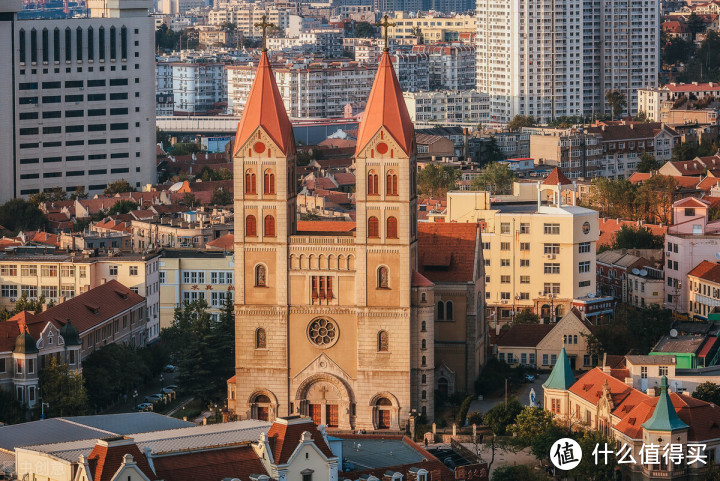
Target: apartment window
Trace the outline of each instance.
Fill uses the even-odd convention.
[[[530,243],[528,242],[521,242],[519,246],[521,251],[529,251],[530,249]]]
[[[489,250],[491,247],[491,243],[489,242],[483,242],[482,245],[483,250]]]
[[[529,234],[530,232],[530,224],[528,223],[521,223],[520,226],[519,231],[520,229],[520,234]]]
[[[3,276],[9,276],[13,277],[17,276],[17,265],[4,265],[0,266],[0,275]]]
[[[530,276],[520,276],[520,284],[530,284]]]
[[[214,271],[210,273],[211,279],[211,284],[233,284],[233,273],[230,271]]]
[[[230,294],[229,292],[220,292],[213,291],[211,294],[211,298],[210,307],[221,307],[225,305],[226,299]]]
[[[520,262],[520,267],[529,267],[530,265],[530,260],[528,259],[521,259]]]
[[[508,267],[512,264],[510,264],[510,259],[501,259],[501,267]]]
[[[560,245],[556,243],[548,243],[544,244],[544,254],[549,255],[556,255],[560,253]]]
[[[560,272],[560,264],[558,263],[545,263],[544,266],[544,273],[547,274],[559,274]]]
[[[508,292],[501,292],[501,300],[510,300],[510,293]]]
[[[75,296],[75,286],[73,285],[62,285],[60,289],[60,296],[64,297],[67,299],[69,299]]]
[[[166,272],[164,271],[160,271],[159,274],[159,283],[161,284],[165,284],[166,282]]]
[[[205,273],[202,271],[183,271],[183,284],[201,284],[205,283]]]
[[[658,375],[661,376],[667,376],[668,374],[668,366],[659,366],[658,369]]]
[[[183,291],[183,302],[186,303],[191,303],[201,299],[205,299],[205,292],[203,291]]]
[[[579,272],[582,273],[586,273],[590,272],[590,261],[583,261],[579,263]]]
[[[522,300],[529,300],[530,298],[529,293],[527,292],[520,292],[519,295],[519,299]]]
[[[501,242],[500,246],[500,250],[503,251],[509,251],[510,249],[510,242]]]
[[[132,276],[137,276],[138,274],[138,267],[136,266],[129,266],[129,275]]]
[[[684,215],[688,217],[694,217],[695,215],[695,208],[685,208],[684,211]]]
[[[74,277],[75,275],[75,266],[61,266],[61,276],[64,277]]]
[[[80,266],[79,269],[79,278],[83,279],[87,277],[87,267],[85,266]]]
[[[501,283],[505,284],[509,284],[511,281],[511,276],[507,275],[502,275],[501,278]]]
[[[18,289],[16,285],[2,285],[0,288],[1,293],[2,297],[16,298],[17,297]]]
[[[554,365],[556,364],[557,356],[556,354],[552,354],[551,357],[551,365],[555,366]]]
[[[33,299],[37,298],[38,290],[37,286],[31,285],[22,285],[20,294],[25,296],[29,298],[29,299]]]
[[[21,276],[25,277],[26,276],[37,276],[37,266],[33,265],[21,265]]]
[[[558,283],[544,283],[544,287],[543,294],[546,296],[550,294],[557,295],[559,295],[560,291],[560,284]]]
[[[590,280],[587,280],[583,281],[579,281],[578,286],[579,287],[588,287],[591,285],[591,281]]]
[[[109,267],[109,275],[112,276],[117,276],[118,274],[118,267],[117,265],[113,265]]]
[[[549,235],[558,235],[560,232],[560,225],[558,224],[551,224],[547,223],[545,224],[544,225],[544,234]]]
[[[591,243],[589,242],[581,242],[583,243],[579,243],[579,245],[578,249],[580,254],[585,253],[589,253],[591,248]]]
[[[43,296],[47,299],[56,299],[58,295],[58,287],[56,286],[41,286],[41,296]]]
[[[41,268],[41,276],[44,277],[57,277],[58,275],[58,267],[53,265],[42,265]]]
[[[510,223],[501,223],[501,234],[509,234],[510,232]]]
[[[645,379],[647,378],[648,370],[647,366],[641,366],[641,379]]]

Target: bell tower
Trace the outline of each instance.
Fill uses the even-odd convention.
[[[288,415],[287,394],[287,381],[288,247],[289,237],[296,228],[295,144],[292,127],[272,72],[266,49],[263,49],[253,84],[241,119],[238,125],[233,152],[234,174],[235,243],[236,373],[238,381],[235,394],[239,406],[249,406],[248,412],[238,413],[245,416],[272,420],[277,416]],[[263,29],[270,25],[263,20]]]

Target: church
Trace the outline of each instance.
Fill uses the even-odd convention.
[[[296,211],[296,151],[292,127],[274,77],[266,49],[262,51],[254,82],[237,130],[233,153],[235,226],[234,232],[236,337],[236,375],[228,381],[228,406],[239,417],[272,421],[281,416],[301,414],[334,430],[404,430],[410,415],[433,419],[435,391],[444,397],[456,391],[471,392],[485,355],[486,326],[484,322],[483,266],[479,227],[475,224],[419,224],[417,218],[417,168],[414,130],[388,52],[384,51],[358,132],[354,163],[356,178],[356,229],[333,231],[333,222],[303,222],[299,229]]]

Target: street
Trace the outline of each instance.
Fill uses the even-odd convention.
[[[550,374],[540,374],[532,383],[524,384],[514,390],[509,392],[508,395],[516,395],[524,407],[530,404],[529,396],[531,389],[534,389],[536,398],[536,405],[540,405],[543,398],[543,390],[542,385],[547,379]],[[486,397],[482,400],[474,399],[470,406],[469,412],[482,411],[480,412],[485,413],[497,404],[504,402],[504,394],[500,397],[496,397],[492,398]]]

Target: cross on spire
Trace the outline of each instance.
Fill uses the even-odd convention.
[[[267,17],[266,15],[262,15],[262,22],[253,24],[256,27],[262,28],[262,51],[267,51],[266,43],[267,35],[266,31],[268,27],[274,27],[275,25],[266,21]]]
[[[384,40],[384,50],[385,52],[389,51],[388,42],[388,28],[397,24],[389,22],[389,18],[387,14],[383,17],[383,22],[376,23],[376,27],[377,26],[384,28],[384,34],[383,32]]]

